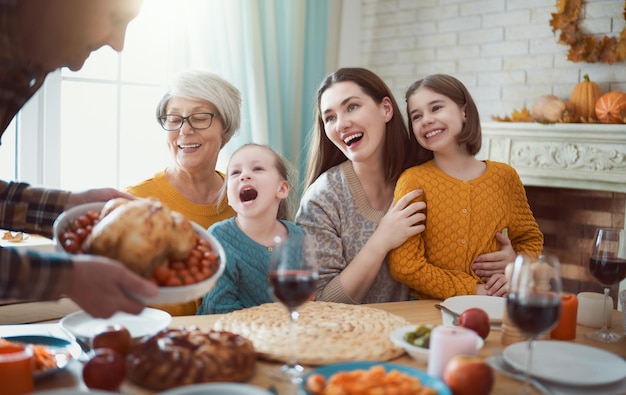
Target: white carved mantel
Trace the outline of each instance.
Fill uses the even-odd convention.
[[[626,193],[626,125],[582,124],[556,124],[493,122],[486,122],[482,124],[483,143],[478,158],[504,162],[514,167],[525,185],[534,186],[608,191]],[[626,290],[626,279],[620,283],[619,291]],[[618,309],[622,309],[622,305],[618,303]]]
[[[477,157],[481,159],[488,159],[508,163],[516,169],[524,185],[609,191],[626,193],[626,125],[582,124],[554,124],[495,122],[486,122],[482,124],[483,142],[481,151]]]

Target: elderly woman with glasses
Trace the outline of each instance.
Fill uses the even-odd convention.
[[[177,76],[157,107],[157,120],[165,131],[167,144],[172,157],[172,164],[152,177],[136,185],[127,188],[127,192],[138,197],[154,197],[206,229],[214,223],[234,216],[236,212],[228,205],[227,198],[220,193],[224,183],[225,175],[216,169],[219,152],[231,138],[240,126],[241,94],[233,85],[215,74],[202,71],[185,71]],[[196,313],[198,303],[193,302],[182,305],[158,306],[173,315],[191,315]]]

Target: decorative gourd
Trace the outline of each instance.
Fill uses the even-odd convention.
[[[626,92],[616,91],[611,91],[601,96],[598,100],[596,104],[595,110],[598,120],[605,123],[626,123]]]
[[[570,102],[572,105],[574,110],[582,122],[593,122],[596,118],[595,108],[597,102],[601,95],[599,87],[596,83],[590,80],[588,74],[584,74],[584,80],[575,86],[570,97]]]
[[[531,110],[531,116],[535,121],[543,123],[555,123],[561,121],[568,113],[568,103],[565,101],[560,99],[556,96],[552,95],[543,95],[536,99]]]

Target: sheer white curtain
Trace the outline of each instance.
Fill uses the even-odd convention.
[[[80,71],[74,72],[64,69],[49,76],[43,89],[20,114],[18,139],[12,139],[10,133],[3,139],[3,160],[11,156],[6,153],[15,153],[16,170],[2,171],[3,179],[13,179],[14,173],[19,180],[55,188],[74,189],[108,186],[122,188],[149,177],[169,164],[163,133],[154,118],[155,108],[170,78],[183,69],[196,68],[218,73],[240,89],[244,98],[241,130],[223,150],[217,167],[223,170],[231,152],[244,142],[268,143],[299,169],[303,168],[305,138],[312,124],[315,89],[328,70],[327,59],[333,58],[338,39],[327,32],[336,32],[341,1],[334,0],[145,0],[139,16],[129,25],[124,50],[120,55],[107,47],[94,52]],[[19,144],[24,139],[30,140],[29,144]]]
[[[313,99],[317,86],[327,71],[327,54],[336,51],[336,45],[327,46],[327,42],[335,43],[338,39],[328,40],[329,31],[337,31],[337,1],[331,10],[330,0],[188,0],[179,2],[172,8],[173,18],[181,28],[172,29],[169,44],[171,70],[175,71],[186,68],[197,68],[215,71],[230,81],[242,91],[244,111],[241,130],[223,151],[220,164],[225,162],[235,148],[247,141],[268,144],[286,157],[298,170],[303,168],[306,135],[312,124]]]

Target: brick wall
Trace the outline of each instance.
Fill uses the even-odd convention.
[[[589,253],[593,236],[596,228],[602,226],[624,227],[626,200],[626,194],[601,191],[594,191],[537,187],[530,187],[526,186],[527,194],[531,207],[545,238],[545,249],[558,255],[561,261],[585,266],[588,262]]]
[[[585,269],[589,259],[589,253],[595,229],[601,226],[624,227],[626,212],[626,194],[602,191],[596,191],[526,186],[527,197],[534,215],[545,237],[544,251],[556,254],[562,264],[568,264],[577,265]],[[564,281],[564,285],[570,292],[591,291],[600,292],[602,288],[589,277],[581,281]],[[611,293],[617,307],[617,286],[614,286]]]
[[[367,67],[378,73],[391,87],[398,100],[402,103],[406,88],[415,80],[428,73],[442,72],[452,74],[466,84],[478,105],[483,120],[488,120],[493,115],[506,115],[526,105],[529,109],[537,97],[544,94],[554,94],[564,99],[568,99],[573,88],[587,72],[600,86],[603,93],[612,90],[626,90],[626,64],[622,62],[611,65],[600,63],[574,63],[567,60],[568,46],[559,44],[549,25],[551,14],[556,12],[556,0],[344,0],[340,53],[348,55],[339,57],[340,66],[360,66]],[[626,24],[623,15],[624,0],[585,0],[580,25],[588,33],[617,36]]]

